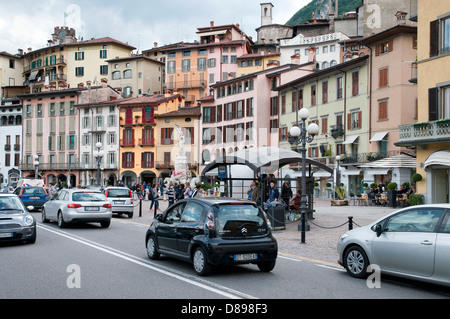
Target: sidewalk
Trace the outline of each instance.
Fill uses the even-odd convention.
[[[310,230],[305,232],[305,244],[301,244],[301,231],[298,230],[299,221],[292,222],[286,221],[286,229],[282,230],[273,230],[273,235],[277,239],[279,247],[279,254],[288,255],[330,263],[337,265],[338,256],[336,250],[337,243],[339,236],[348,230],[348,217],[353,216],[353,228],[364,226],[397,210],[388,207],[372,206],[332,206],[329,200],[314,199],[314,220],[309,222]],[[150,212],[149,208],[151,201],[147,200],[142,200],[142,217],[139,217],[139,200],[134,200],[135,207],[134,214],[132,221],[143,224],[150,225],[153,220],[153,211]],[[160,200],[159,205],[163,212],[168,206],[168,201]]]

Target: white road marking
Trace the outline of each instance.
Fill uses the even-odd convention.
[[[215,293],[231,299],[239,299],[243,298],[250,299],[258,299],[258,298],[236,290],[199,278],[182,273],[175,270],[167,271],[159,268],[159,267],[152,265],[150,261],[137,257],[104,245],[89,240],[60,230],[56,230],[38,223],[37,226],[55,234],[77,242],[125,260],[150,269],[198,287]]]

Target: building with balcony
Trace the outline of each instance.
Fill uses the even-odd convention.
[[[450,64],[450,3],[445,1],[434,0],[430,1],[417,1],[418,40],[417,47],[417,69],[418,73],[417,80],[418,89],[417,122],[399,126],[399,140],[395,145],[416,149],[417,163],[417,173],[421,174],[423,180],[416,184],[416,193],[425,194],[425,203],[449,203],[450,177],[450,76],[447,69]]]
[[[177,93],[166,93],[166,94],[136,97],[124,99],[118,103],[120,113],[119,124],[120,128],[119,139],[119,151],[120,163],[119,167],[120,179],[127,186],[145,182],[150,185],[158,182],[162,171],[166,171],[171,169],[171,164],[167,161],[162,167],[156,159],[158,140],[163,141],[169,145],[173,145],[173,124],[166,130],[162,130],[157,126],[156,115],[159,115],[175,111],[185,106],[184,97]],[[167,163],[167,167],[163,166]]]
[[[121,100],[121,95],[107,84],[106,80],[102,80],[102,86],[90,87],[80,92],[79,99],[79,103],[75,105],[78,110],[79,118],[79,161],[80,165],[79,170],[79,184],[84,186],[91,185],[117,185],[119,178],[119,109],[118,104]],[[98,162],[94,155],[97,150],[96,143],[101,143],[101,149],[104,155],[100,160],[101,175],[98,181]]]
[[[368,56],[363,56],[298,78],[290,82],[275,88],[279,95],[281,101],[280,116],[280,148],[297,149],[297,145],[291,145],[289,141],[289,132],[292,126],[300,122],[298,118],[298,110],[305,107],[309,109],[310,115],[306,123],[316,123],[319,127],[319,134],[315,137],[314,141],[307,146],[307,156],[328,165],[333,166],[336,155],[341,155],[341,164],[353,172],[341,180],[348,188],[348,192],[355,192],[360,188],[363,177],[362,170],[355,169],[357,165],[363,162],[360,155],[367,153],[368,141],[368,109],[367,105],[368,91]],[[330,174],[316,175],[318,177],[324,177],[320,186],[323,191]],[[282,171],[292,177],[296,172]]]
[[[8,90],[11,88],[15,88],[20,87],[20,93],[23,93],[23,83],[22,79],[23,67],[23,63],[22,56],[19,54],[14,55],[3,51],[4,52],[0,52],[0,98],[9,97],[15,97],[15,94],[8,94]]]
[[[22,160],[19,168],[22,172],[23,177],[35,177],[34,158],[37,154],[39,175],[46,180],[46,184],[53,182],[68,183],[68,176],[71,176],[71,187],[79,183],[78,172],[80,168],[78,140],[79,120],[78,111],[75,106],[78,102],[79,95],[83,88],[74,88],[25,94],[19,96],[23,105],[22,148]]]

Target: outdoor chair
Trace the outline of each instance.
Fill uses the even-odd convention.
[[[368,194],[361,194],[360,204],[363,205],[367,206],[369,205]]]
[[[356,200],[355,195],[354,193],[350,193],[350,196],[349,205],[352,203],[353,200],[353,205],[356,205]]]

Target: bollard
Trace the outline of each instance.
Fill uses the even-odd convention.
[[[353,228],[353,216],[348,216],[349,221],[348,222],[349,226],[348,227],[349,230],[352,230]]]
[[[142,217],[142,198],[140,198],[139,205],[139,217]]]

